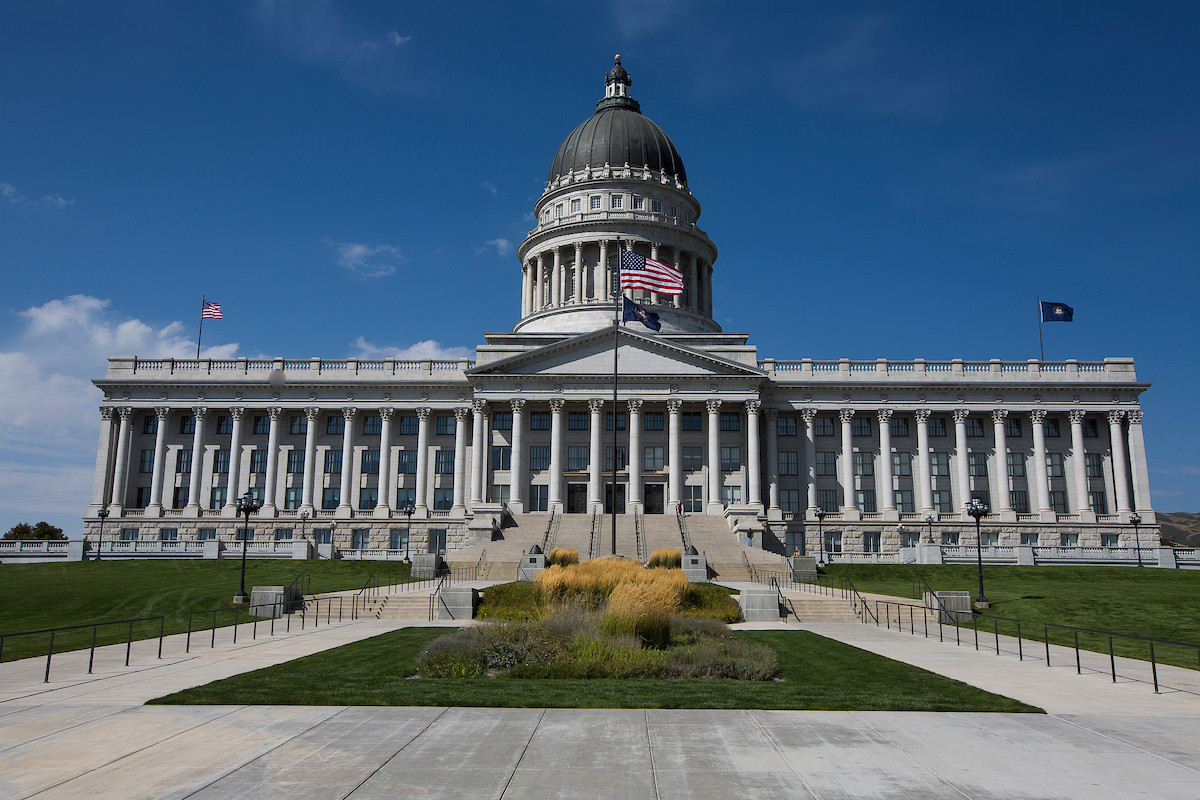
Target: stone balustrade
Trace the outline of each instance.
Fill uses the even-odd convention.
[[[107,378],[116,379],[136,376],[154,377],[173,376],[183,378],[204,376],[206,381],[225,379],[242,381],[249,377],[265,381],[271,372],[279,370],[290,380],[338,379],[353,376],[358,380],[391,380],[396,378],[411,379],[426,376],[440,375],[450,379],[462,378],[465,371],[475,367],[475,361],[470,359],[448,360],[406,360],[324,359],[294,360],[279,358],[268,360],[246,359],[143,359],[133,356],[115,356],[109,358]]]
[[[1022,383],[1041,380],[1054,383],[1071,382],[1133,383],[1137,381],[1133,358],[1107,358],[1098,362],[1070,360],[1061,362],[992,360],[988,361],[967,361],[960,359],[945,361],[914,360],[910,361],[893,361],[886,359],[867,361],[846,359],[834,360],[788,360],[762,359],[757,364],[773,379],[781,382],[798,381],[852,381],[877,384],[895,381],[932,383],[971,380]]]

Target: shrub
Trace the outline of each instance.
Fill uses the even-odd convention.
[[[647,582],[643,583],[625,583],[613,590],[603,617],[601,630],[612,635],[633,635],[652,647],[663,648],[669,643],[671,614],[679,607],[680,594],[676,588],[664,582]]]
[[[536,586],[527,580],[487,587],[482,593],[477,614],[479,618],[522,620],[535,620],[541,615],[537,602]]]
[[[678,613],[680,617],[712,618],[727,623],[739,622],[742,616],[740,607],[727,588],[715,584],[705,583],[687,584]]]
[[[573,548],[568,549],[564,548],[553,548],[548,556],[547,561],[547,565],[556,565],[565,567],[579,563],[579,558],[578,551]]]
[[[682,554],[680,548],[670,547],[653,550],[650,556],[647,566],[651,568],[658,568],[677,569],[681,568],[682,562]]]
[[[703,638],[727,640],[731,638],[731,631],[726,623],[716,619],[700,617],[673,617],[671,621],[672,640],[673,644],[693,642]]]
[[[460,678],[479,677],[485,674],[486,666],[484,652],[489,643],[482,627],[468,627],[435,639],[428,646],[418,657],[417,662],[419,673],[423,678]]]
[[[763,645],[737,641],[703,638],[691,645],[673,648],[666,653],[666,675],[672,678],[719,678],[763,681],[773,679],[778,673],[777,655],[775,651]]]

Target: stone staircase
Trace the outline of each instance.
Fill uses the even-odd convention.
[[[800,622],[823,622],[854,623],[860,621],[854,612],[851,602],[835,597],[785,589],[782,593],[785,600],[784,606],[790,613],[794,613]]]
[[[433,589],[425,591],[404,592],[374,597],[368,600],[360,614],[360,618],[415,620],[428,620],[429,599]]]

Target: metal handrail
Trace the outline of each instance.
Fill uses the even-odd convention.
[[[559,516],[554,509],[551,509],[549,518],[541,545],[543,553],[548,554],[553,542],[557,538],[556,533],[556,521],[558,521]]]
[[[1131,634],[1126,634],[1051,623],[1043,623],[1047,667],[1051,666],[1050,655],[1049,628],[1058,628],[1072,631],[1074,635],[1074,645],[1076,660],[1077,674],[1082,674],[1081,669],[1080,650],[1078,640],[1078,634],[1082,632],[1100,635],[1108,637],[1111,674],[1113,682],[1116,683],[1115,655],[1113,649],[1113,637],[1118,637],[1148,642],[1153,683],[1155,694],[1160,692],[1157,670],[1157,663],[1154,646],[1155,643],[1184,647],[1197,650],[1197,658],[1200,662],[1200,645]]]
[[[428,621],[434,621],[435,604],[440,601],[440,593],[450,575],[443,575],[434,591],[430,595],[429,600]]]
[[[133,636],[133,624],[137,622],[151,621],[157,619],[160,623],[158,658],[162,658],[162,642],[165,630],[165,616],[160,616],[69,626],[63,626],[51,628],[0,634],[0,659],[2,659],[4,639],[19,636],[49,633],[50,636],[43,681],[48,683],[54,647],[54,636],[57,631],[75,630],[91,628],[92,632],[89,659],[88,674],[92,673],[98,628],[102,626],[125,624],[129,624],[125,663],[128,667]]]
[[[645,563],[647,559],[647,556],[643,539],[644,535],[642,528],[642,519],[635,509],[634,518],[634,524],[635,542],[637,557],[640,562]]]
[[[780,606],[786,609],[784,616],[786,621],[788,611],[798,621],[800,621],[799,615],[795,610],[794,606],[791,600],[783,595],[780,583],[775,577],[770,577],[770,584],[776,591]]]
[[[285,587],[284,596],[286,597],[289,589],[295,588],[301,596],[311,594],[311,576],[307,573],[299,573],[287,587]]]
[[[365,610],[368,597],[377,597],[379,590],[379,580],[377,574],[373,572],[370,575],[364,585],[356,594],[352,596],[352,604],[351,619],[358,619],[359,605]]]
[[[603,514],[602,510],[598,513],[594,513],[592,517],[592,528],[589,546],[588,559],[596,558],[599,552],[599,541],[601,533],[601,524],[603,520]]]
[[[867,616],[858,611],[859,605],[867,613],[869,613],[878,625],[878,618],[874,611],[868,606],[865,600],[855,587],[851,579],[847,577],[843,577],[840,581],[844,599],[847,595],[847,587],[852,606],[856,613],[858,613],[865,625]]]
[[[757,571],[753,564],[749,560],[744,550],[741,553],[743,564],[745,566],[750,577],[751,582],[758,583],[764,582],[759,579]]]
[[[965,612],[957,611],[952,611],[946,608],[942,600],[923,577],[919,576],[914,576],[912,584],[913,588],[914,599],[923,599],[924,594],[918,594],[920,585],[924,586],[928,594],[936,601],[939,612],[947,615],[953,619],[958,620],[958,615]]]
[[[683,511],[682,505],[678,506],[676,515],[683,547],[685,554],[692,545],[691,539],[686,526],[685,515]]]

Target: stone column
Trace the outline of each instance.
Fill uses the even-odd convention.
[[[526,402],[524,398],[515,398],[510,400],[512,415],[510,476],[510,493],[509,507],[513,514],[523,514],[523,499],[525,480],[524,475],[523,440],[523,409]]]
[[[304,410],[306,418],[305,459],[302,489],[302,500],[301,511],[308,511],[311,516],[314,509],[314,489],[318,466],[316,462],[316,439],[317,427],[320,417],[320,408],[307,406]],[[235,418],[235,437],[238,430]]]
[[[485,441],[487,418],[487,401],[480,399],[476,399],[472,401],[473,421],[472,456],[472,473],[470,502],[472,506],[483,503],[486,497],[485,486],[485,479],[489,453]]]
[[[646,299],[655,304],[661,304],[662,300],[662,295],[655,292],[646,291]],[[650,257],[652,260],[659,261],[659,250],[660,244],[656,242],[651,242],[651,253]]]
[[[394,470],[391,464],[391,420],[395,409],[388,407],[379,409],[381,420],[381,425],[377,503],[374,513],[375,517],[386,519],[390,517],[390,511],[393,504],[392,481]]]
[[[244,407],[231,407],[229,410],[232,421],[229,464],[229,473],[226,485],[226,501],[221,510],[221,517],[237,518],[236,502],[241,485],[241,451],[243,444],[243,429]]]
[[[1085,411],[1081,409],[1074,409],[1069,412],[1072,440],[1072,460],[1075,488],[1075,507],[1082,522],[1095,522],[1095,518],[1091,510],[1088,498],[1088,482],[1086,472],[1085,446],[1083,432],[1083,422],[1086,415]]]
[[[1121,425],[1126,411],[1115,409],[1108,412],[1112,451],[1113,471],[1115,484],[1117,512],[1122,517],[1122,521],[1127,521],[1127,517],[1132,511],[1129,488],[1129,475],[1127,465],[1125,446],[1125,435]]]
[[[145,516],[160,516],[162,509],[162,498],[166,451],[166,434],[170,411],[169,407],[162,406],[154,408],[157,420],[154,459],[152,467],[152,481],[150,501],[145,511]]]
[[[931,474],[929,456],[928,425],[927,421],[931,413],[929,409],[917,409],[914,413],[918,436],[918,448],[916,468],[916,480],[920,495],[920,510],[922,514],[934,512],[932,493]]]
[[[966,519],[965,512],[970,499],[970,478],[968,464],[966,433],[966,421],[969,415],[969,411],[965,409],[954,409],[953,416],[955,427],[955,461],[956,487],[959,496],[957,505],[964,513],[963,519]]]
[[[723,515],[723,509],[721,491],[723,483],[720,456],[720,408],[723,401],[714,398],[706,401],[708,417],[709,498],[706,511],[710,515]]]
[[[582,250],[583,252],[583,242],[576,242],[574,245],[575,254],[574,267],[574,283],[572,295],[572,302],[576,304],[582,304],[585,294],[586,274],[584,268]]]
[[[1127,410],[1126,414],[1128,421],[1128,450],[1134,494],[1134,506],[1144,522],[1153,523],[1155,519],[1152,507],[1150,489],[1148,482],[1148,470],[1142,426],[1143,411],[1139,408]]]
[[[258,513],[260,517],[274,517],[276,513],[276,498],[278,486],[279,430],[282,408],[274,407],[268,409],[269,420],[268,451],[266,482],[264,489],[264,502]]]
[[[450,515],[458,517],[465,516],[466,471],[466,424],[471,409],[464,407],[456,407],[454,411],[455,421],[455,453],[453,501]]]
[[[612,301],[612,282],[608,259],[608,240],[601,240],[599,244],[599,259],[595,278],[597,286],[596,296],[606,301]],[[603,281],[603,291],[600,290],[600,282]],[[592,454],[593,459],[599,456]]]
[[[1047,412],[1041,409],[1037,409],[1030,412],[1031,426],[1033,430],[1034,446],[1034,477],[1038,513],[1042,521],[1056,521],[1056,516],[1050,503],[1046,458],[1045,440],[1043,423]]]
[[[627,513],[634,514],[642,508],[642,494],[641,475],[643,464],[643,454],[641,450],[640,438],[641,426],[640,411],[643,403],[642,399],[629,399],[628,404],[628,432],[629,436],[628,477],[629,495],[627,505]]]
[[[530,274],[531,268],[528,263],[522,266],[522,284],[521,307],[521,314],[522,318],[528,315],[528,309],[530,298]]]
[[[341,409],[344,419],[343,432],[341,474],[340,479],[340,501],[334,515],[339,518],[349,518],[352,514],[353,507],[350,501],[350,495],[353,485],[352,480],[354,467],[353,462],[353,432],[357,412],[357,408],[345,407]]]
[[[804,456],[805,462],[805,485],[807,497],[807,511],[806,518],[815,519],[813,513],[817,507],[817,496],[815,466],[815,425],[816,409],[807,408],[800,411],[805,424]]]
[[[841,481],[843,485],[843,502],[842,506],[844,519],[858,519],[858,511],[855,501],[855,481],[853,459],[852,432],[852,419],[855,413],[854,409],[845,408],[840,410],[841,432]]]
[[[119,516],[121,510],[125,504],[125,496],[128,479],[129,463],[129,455],[133,407],[121,407],[117,409],[120,416],[112,492],[110,513]]]
[[[429,508],[427,500],[429,464],[428,453],[428,421],[431,411],[429,407],[421,407],[416,409],[418,420],[417,472],[415,478],[415,505],[414,516],[427,519]]]
[[[677,513],[680,507],[683,481],[681,431],[681,421],[680,412],[682,404],[682,400],[678,398],[669,398],[666,403],[668,411],[668,492],[667,513]]]
[[[562,487],[563,477],[563,436],[562,413],[565,402],[562,398],[552,398],[549,402],[551,410],[551,438],[549,472],[548,510],[552,512],[563,513]]]
[[[994,430],[995,449],[993,489],[996,495],[993,500],[993,509],[998,509],[1002,521],[1015,521],[1016,517],[1012,507],[1009,485],[1008,465],[1005,426],[1008,413],[1007,409],[993,409],[992,414]]]
[[[774,520],[782,520],[782,513],[779,501],[780,481],[778,438],[778,409],[769,408],[765,411],[767,448],[768,488],[768,518]]]
[[[588,492],[589,512],[593,512],[603,505],[604,490],[603,486],[604,452],[602,442],[603,424],[602,413],[605,402],[601,399],[589,399],[588,404],[590,414],[589,423],[590,438],[589,451],[589,488]]]
[[[110,495],[106,490],[108,486],[108,479],[112,466],[110,459],[112,454],[113,418],[113,406],[102,406],[99,408],[102,419],[99,433],[96,463],[93,481],[93,491],[92,500],[87,512],[88,517],[96,517],[99,510],[107,505]]]
[[[674,252],[674,266],[676,270],[682,277],[682,266],[681,264],[682,248],[677,246],[673,248]],[[677,308],[681,307],[681,294],[676,294],[671,297],[673,307]]]
[[[689,308],[694,312],[700,313],[700,288],[698,274],[697,257],[695,253],[690,253],[690,261],[688,291]]]
[[[890,420],[894,411],[888,407],[877,411],[880,443],[880,456],[879,463],[876,468],[876,485],[879,507],[885,521],[899,520],[898,512],[895,505],[895,495],[893,481],[890,435]]]
[[[762,512],[763,506],[761,499],[761,470],[759,416],[762,401],[756,400],[747,400],[745,404],[747,419],[747,482],[746,503]]]
[[[563,292],[563,272],[560,247],[556,246],[553,249],[553,264],[551,281],[552,287],[552,306],[557,307],[562,306],[564,301]]]
[[[204,423],[207,409],[203,407],[194,407],[191,409],[194,417],[194,428],[188,503],[184,511],[184,516],[193,517],[200,517],[200,507],[199,498],[202,476],[204,468],[204,450],[203,441]]]
[[[534,278],[534,289],[535,297],[531,313],[535,313],[541,311],[545,303],[545,263],[543,254],[539,253],[536,257],[536,272]]]

